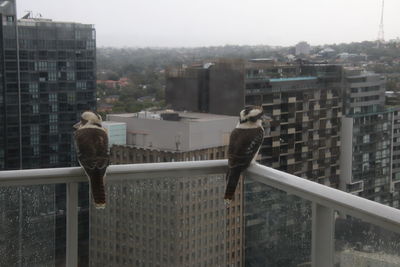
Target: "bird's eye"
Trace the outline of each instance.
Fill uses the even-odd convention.
[[[84,125],[88,122],[88,120],[81,118],[81,124]]]

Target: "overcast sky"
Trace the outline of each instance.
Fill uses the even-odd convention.
[[[354,42],[377,39],[380,21],[381,0],[17,0],[18,17],[23,16],[28,9],[35,14],[41,13],[42,17],[60,21],[69,21],[94,24],[97,32],[97,46],[140,47],[181,47],[230,45],[277,45],[286,46],[293,45],[300,41],[306,41],[313,45],[347,42]],[[385,0],[384,20],[385,40],[400,37],[400,0]]]

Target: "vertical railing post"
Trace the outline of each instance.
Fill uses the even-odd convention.
[[[312,211],[312,267],[333,267],[334,261],[334,211],[330,208],[323,206],[313,202]]]
[[[66,238],[66,266],[70,267],[74,267],[78,266],[78,183],[67,183],[67,210],[66,217],[67,215]]]

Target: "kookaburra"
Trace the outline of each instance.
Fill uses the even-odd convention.
[[[234,194],[241,174],[256,158],[264,137],[263,121],[266,123],[269,131],[269,124],[270,118],[263,115],[263,107],[255,106],[248,106],[240,112],[240,119],[235,129],[231,132],[228,151],[228,171],[226,176],[227,184],[224,199],[228,204],[232,199]]]
[[[101,126],[102,121],[101,116],[91,111],[87,111],[82,113],[80,122],[77,123],[73,126],[76,130],[74,134],[78,158],[79,163],[83,168],[90,181],[90,187],[96,208],[105,208],[105,187],[104,182],[106,170],[109,164],[108,143],[108,136],[106,130]]]

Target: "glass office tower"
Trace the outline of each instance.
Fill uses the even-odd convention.
[[[32,18],[29,14],[17,21],[15,0],[0,1],[0,55],[1,59],[0,72],[0,170],[77,166],[73,141],[72,126],[79,118],[81,112],[96,107],[95,91],[96,87],[96,52],[95,31],[93,25],[53,21],[41,18]],[[0,210],[1,215],[0,224],[0,266],[45,266],[57,264],[64,261],[65,247],[65,186],[50,186],[1,187],[1,195],[13,197],[1,197]],[[83,185],[82,192],[80,221],[83,232],[82,240],[86,240],[87,247],[88,218],[87,189]],[[30,249],[38,246],[42,248],[39,253],[30,254]]]

